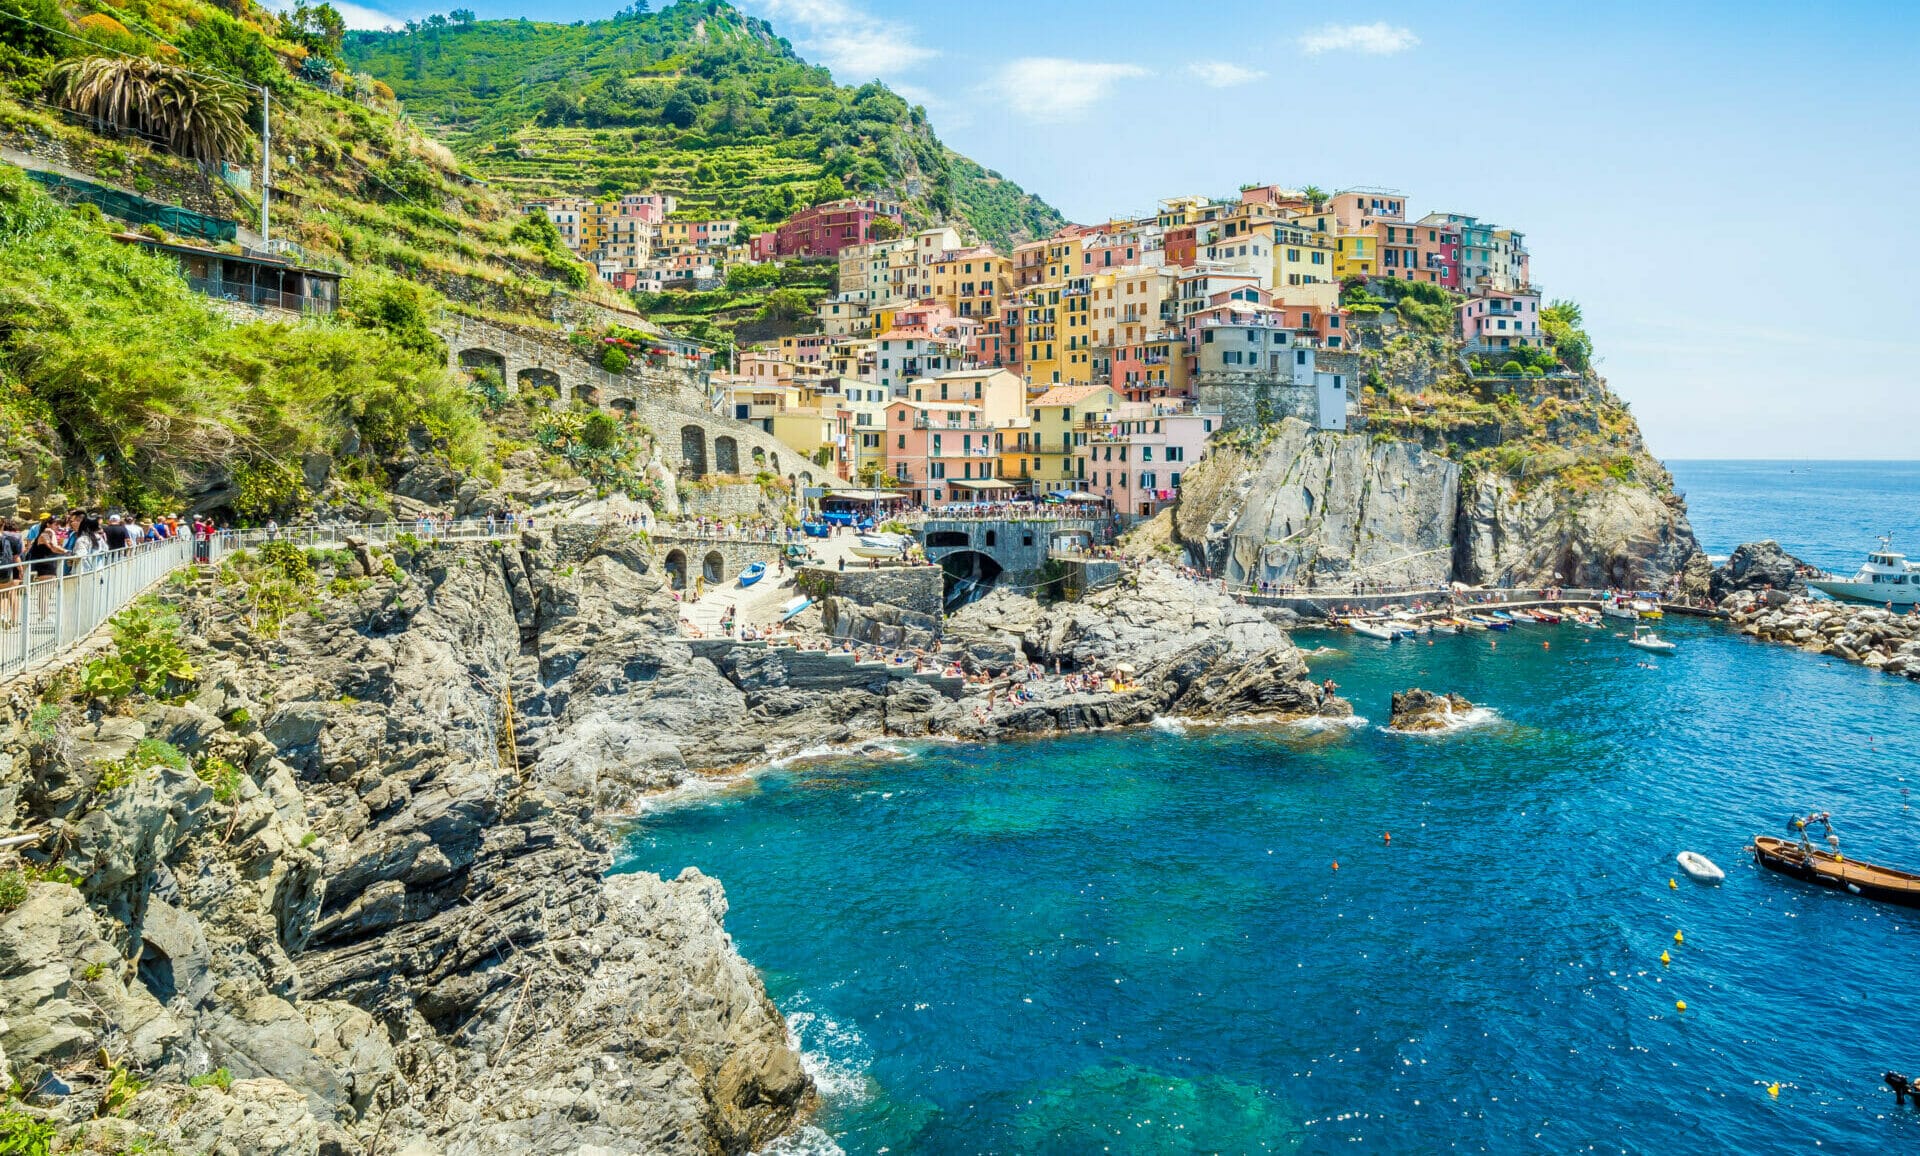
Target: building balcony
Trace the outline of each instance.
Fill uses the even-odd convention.
[[[983,421],[958,421],[930,420],[924,417],[916,416],[911,427],[918,430],[944,431],[949,430],[972,431],[991,431],[994,427]]]

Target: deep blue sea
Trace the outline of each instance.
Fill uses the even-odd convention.
[[[1721,557],[1743,542],[1772,538],[1797,557],[1836,572],[1853,574],[1882,534],[1893,534],[1895,548],[1920,560],[1920,462],[1824,461],[1668,461],[1677,488],[1687,496],[1692,525],[1705,551]]]
[[[691,864],[725,881],[738,947],[761,968],[827,1095],[816,1129],[784,1151],[877,1153],[1531,1152],[1920,1152],[1920,1112],[1895,1109],[1880,1072],[1920,1073],[1920,915],[1812,888],[1753,868],[1742,849],[1753,833],[1781,833],[1794,810],[1828,809],[1852,855],[1920,866],[1920,817],[1909,794],[1920,759],[1920,685],[1741,638],[1708,622],[1668,620],[1679,653],[1652,660],[1607,633],[1562,626],[1390,645],[1335,634],[1297,639],[1340,649],[1313,662],[1371,721],[1355,727],[1173,728],[1001,745],[902,744],[903,757],[796,762],[645,819],[632,834],[624,866],[672,874]],[[1813,560],[1850,566],[1864,548],[1848,525],[1873,522],[1882,489],[1821,505],[1834,476],[1818,462],[1803,489],[1781,467],[1678,464],[1699,531],[1715,553],[1750,537],[1775,535]],[[1384,733],[1389,693],[1413,685],[1460,692],[1488,709],[1473,726],[1432,738]],[[1681,849],[1702,851],[1728,871],[1723,886],[1695,885],[1673,863]],[[1761,487],[1722,509],[1747,469]]]

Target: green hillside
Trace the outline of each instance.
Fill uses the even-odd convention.
[[[1003,245],[1050,231],[1063,221],[1049,205],[941,145],[923,112],[880,84],[838,87],[827,70],[804,62],[766,21],[744,15],[722,0],[683,0],[656,13],[626,11],[610,20],[568,25],[527,21],[451,21],[436,16],[403,32],[352,32],[343,47],[350,65],[391,86],[406,108],[498,188],[516,195],[661,191],[677,195],[685,213],[737,216],[755,227],[778,221],[814,199],[818,189],[878,190],[905,202],[916,221],[962,218],[983,238]]]

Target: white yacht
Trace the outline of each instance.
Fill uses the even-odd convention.
[[[1881,605],[1890,603],[1899,608],[1920,603],[1920,565],[1908,561],[1904,555],[1891,551],[1891,537],[1881,536],[1879,550],[1870,554],[1862,568],[1850,579],[1830,577],[1809,578],[1806,584],[1835,598]]]

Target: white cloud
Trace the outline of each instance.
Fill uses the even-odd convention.
[[[1087,61],[1050,57],[1024,57],[1007,62],[996,73],[989,91],[1012,110],[1037,121],[1058,122],[1078,119],[1107,97],[1121,81],[1152,76],[1149,70],[1131,63]]]
[[[1390,55],[1411,49],[1420,43],[1419,39],[1409,28],[1392,26],[1383,21],[1370,24],[1328,25],[1302,36],[1299,41],[1301,49],[1311,55],[1340,51],[1348,51],[1371,55]]]
[[[762,6],[776,22],[788,21],[805,27],[808,36],[796,41],[802,49],[819,58],[844,82],[859,83],[904,72],[938,55],[937,51],[915,42],[913,30],[898,23],[879,19],[845,0],[759,0]],[[776,32],[785,32],[776,23]]]
[[[1207,60],[1189,63],[1186,72],[1209,87],[1226,88],[1251,83],[1267,77],[1266,72],[1219,60]]]
[[[335,0],[330,0],[349,30],[378,30],[403,28],[406,22],[404,18],[357,4]],[[292,11],[294,4],[291,0],[265,0],[265,6],[276,12],[285,13]]]

